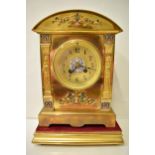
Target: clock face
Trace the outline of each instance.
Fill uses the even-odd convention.
[[[70,40],[64,43],[59,47],[56,49],[55,54],[53,60],[53,69],[56,77],[59,82],[64,86],[70,89],[77,90],[85,89],[93,85],[98,79],[100,75],[101,71],[101,61],[98,49],[92,43],[85,40],[76,39],[74,40]]]

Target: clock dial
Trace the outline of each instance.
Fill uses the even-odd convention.
[[[84,89],[89,87],[93,85],[98,79],[100,75],[101,71],[101,62],[99,52],[97,48],[91,43],[87,41],[78,39],[74,40],[71,40],[64,43],[58,48],[56,49],[55,54],[53,61],[53,69],[55,73],[55,75],[58,81],[64,86],[70,89],[77,90]]]

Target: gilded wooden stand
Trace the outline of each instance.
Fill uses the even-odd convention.
[[[110,144],[116,145],[123,144],[122,132],[118,124],[116,122],[116,126],[113,128],[111,127],[107,128],[99,126],[95,126],[81,127],[79,131],[76,127],[66,127],[58,126],[55,131],[51,128],[55,128],[55,126],[51,127],[50,126],[51,130],[47,127],[39,127],[37,128],[32,142],[36,144],[43,144],[62,145],[112,145]]]

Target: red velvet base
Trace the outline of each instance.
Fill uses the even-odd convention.
[[[120,127],[117,122],[116,123],[115,127],[106,127],[102,125],[86,125],[82,127],[72,127],[68,125],[52,125],[49,127],[38,126],[36,130],[36,132],[59,132],[57,133],[62,132],[108,132],[113,131],[111,132],[119,131],[121,132],[122,131]]]

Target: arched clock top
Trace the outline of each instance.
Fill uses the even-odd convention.
[[[33,29],[33,31],[34,31],[41,34],[79,34],[79,33],[83,34],[87,33],[88,34],[100,34],[111,33],[115,34],[123,31],[122,30],[115,22],[114,22],[110,19],[98,13],[90,11],[84,10],[66,10],[68,11],[64,11],[53,14],[45,18],[38,23]]]

